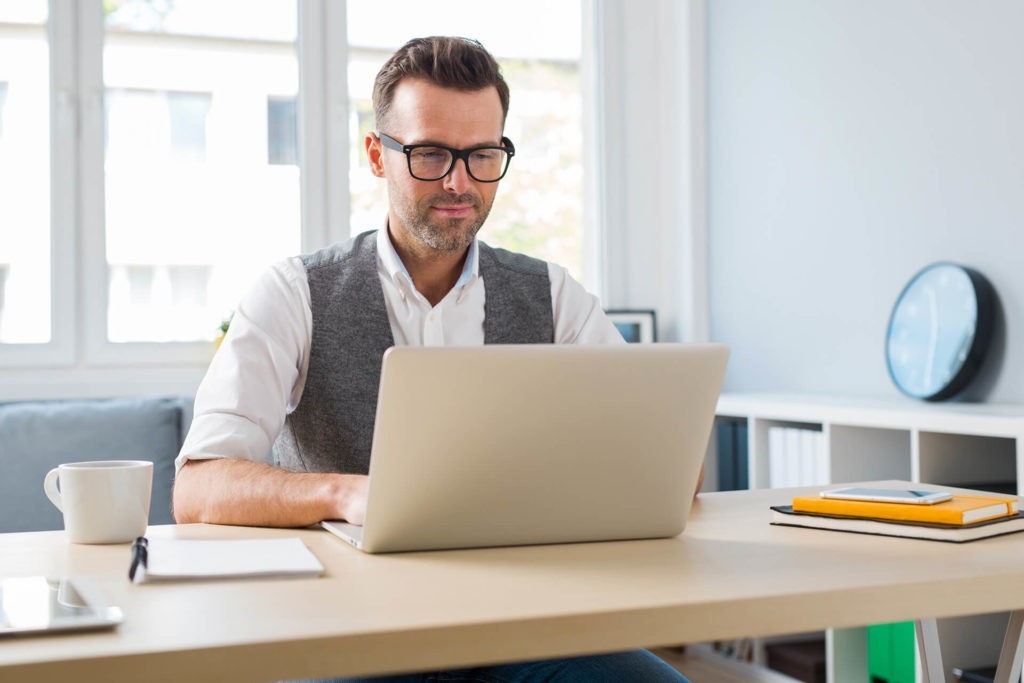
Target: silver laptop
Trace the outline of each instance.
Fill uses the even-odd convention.
[[[671,537],[683,532],[704,457],[729,354],[725,345],[636,344],[617,346],[528,345],[449,348],[394,347],[384,357],[372,450],[365,526],[359,527],[334,520],[321,525],[367,553]]]

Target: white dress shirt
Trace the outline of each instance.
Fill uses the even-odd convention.
[[[194,420],[175,465],[178,470],[188,460],[229,457],[266,462],[273,443],[282,429],[287,414],[298,406],[304,387],[309,360],[312,326],[310,293],[304,265],[297,256],[269,267],[239,303],[227,334],[196,394]],[[402,346],[471,346],[484,344],[485,283],[479,274],[477,241],[471,245],[460,280],[435,307],[417,290],[384,229],[377,232],[377,267],[395,345]],[[553,310],[555,344],[595,344],[626,343],[596,300],[560,266],[548,264]]]

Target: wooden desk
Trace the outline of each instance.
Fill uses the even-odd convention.
[[[1024,535],[990,539],[965,546],[770,526],[768,505],[786,503],[797,489],[703,494],[697,502],[687,531],[678,539],[367,556],[323,531],[254,529],[195,525],[151,527],[150,537],[207,538],[300,536],[327,567],[326,576],[320,579],[231,581],[135,586],[127,581],[129,546],[70,545],[61,532],[0,535],[0,575],[86,575],[100,585],[125,612],[125,623],[113,632],[0,640],[0,680],[58,680],[247,681],[408,671],[762,635],[1024,608]]]

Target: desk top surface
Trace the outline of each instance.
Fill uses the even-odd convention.
[[[125,578],[130,558],[129,545],[100,546],[67,544],[63,532],[0,534],[0,576],[84,576],[98,584],[125,613],[124,624],[110,632],[0,640],[0,672],[5,680],[26,680],[44,674],[72,674],[79,678],[181,680],[187,677],[250,680],[395,672],[761,635],[1024,608],[1024,534],[994,538],[963,545],[771,526],[769,505],[787,504],[793,495],[813,489],[777,489],[700,495],[685,533],[673,539],[379,555],[364,555],[326,532],[194,525],[150,527],[149,536],[198,539],[300,537],[325,565],[326,575],[315,579],[237,580],[134,585]]]

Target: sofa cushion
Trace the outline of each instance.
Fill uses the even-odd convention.
[[[26,402],[0,404],[0,532],[64,529],[62,515],[44,494],[42,485],[46,472],[62,463],[95,460],[120,459],[151,460],[154,464],[153,487],[149,524],[174,523],[171,511],[171,489],[174,473],[174,460],[181,446],[183,404],[180,399],[159,397]]]

